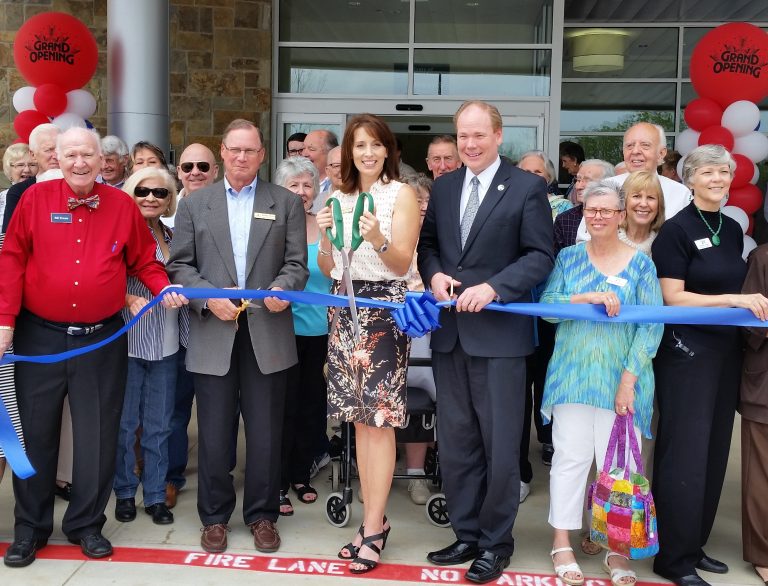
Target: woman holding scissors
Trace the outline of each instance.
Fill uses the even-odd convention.
[[[419,208],[413,188],[398,181],[398,163],[395,138],[388,126],[377,116],[362,114],[352,118],[347,125],[342,142],[341,169],[343,184],[333,195],[331,205],[322,209],[316,217],[322,233],[318,257],[320,269],[334,279],[334,291],[349,294],[344,283],[351,283],[356,297],[403,302],[406,290],[406,277],[411,266],[419,231]],[[355,423],[357,462],[364,502],[364,521],[353,541],[340,549],[339,558],[351,560],[349,568],[352,573],[365,573],[376,567],[390,529],[384,515],[395,464],[395,428],[405,425],[408,339],[395,325],[388,310],[349,307],[336,310],[329,334],[328,365],[328,416]],[[373,210],[367,206],[366,192],[372,196]]]

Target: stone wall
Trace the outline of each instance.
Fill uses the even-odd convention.
[[[272,0],[170,0],[170,38],[171,148],[178,156],[186,145],[192,142],[207,144],[218,154],[221,133],[228,122],[237,117],[242,117],[255,121],[269,137],[271,93]],[[16,113],[12,106],[12,95],[19,88],[29,84],[15,70],[13,59],[13,43],[16,32],[25,20],[41,12],[58,11],[72,14],[88,26],[95,36],[99,50],[99,61],[96,74],[85,88],[95,96],[98,104],[97,112],[90,120],[102,134],[107,133],[107,0],[0,0],[0,150],[16,138],[12,123]]]

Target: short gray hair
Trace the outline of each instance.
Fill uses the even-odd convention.
[[[716,165],[728,165],[732,176],[736,168],[736,164],[730,153],[721,145],[708,144],[697,147],[685,156],[682,176],[683,182],[686,186],[691,187],[690,183],[693,176],[698,169],[705,166]]]
[[[610,181],[600,181],[592,182],[587,185],[583,193],[583,206],[587,208],[587,201],[592,197],[608,195],[615,195],[618,201],[618,207],[621,211],[625,209],[625,198],[623,192],[615,186],[616,185]]]
[[[78,134],[90,135],[93,139],[96,152],[100,157],[102,154],[100,136],[98,132],[94,129],[91,129],[79,127],[72,127],[59,133],[56,140],[56,149],[57,157],[62,158],[61,144],[69,135]]]
[[[29,140],[29,149],[34,152],[40,148],[39,141],[43,135],[52,135],[55,137],[61,133],[61,129],[53,124],[49,123],[37,125],[30,133]]]
[[[108,155],[115,154],[121,157],[127,157],[129,152],[127,144],[117,136],[113,135],[107,135],[101,139],[101,147],[103,155]]]
[[[274,182],[278,185],[285,187],[290,180],[296,177],[307,174],[311,175],[315,197],[319,192],[319,174],[317,169],[313,163],[308,159],[300,156],[295,156],[284,159],[278,166],[275,171]]]
[[[586,159],[580,164],[579,168],[581,168],[588,165],[600,167],[603,171],[603,175],[601,179],[605,179],[609,177],[613,177],[615,174],[615,170],[614,166],[610,163],[604,160],[598,159]]]
[[[547,184],[551,183],[557,176],[554,166],[552,162],[542,150],[530,150],[521,155],[517,166],[520,167],[520,165],[525,158],[532,157],[537,157],[543,161],[547,177],[545,177]]]

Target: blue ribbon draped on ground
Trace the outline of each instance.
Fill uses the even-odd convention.
[[[553,318],[636,323],[660,323],[768,327],[768,323],[761,322],[749,310],[738,308],[708,308],[664,306],[622,306],[618,317],[607,317],[603,305],[569,304],[516,303],[508,304],[490,303],[484,310]],[[357,306],[391,310],[397,326],[410,337],[420,337],[439,327],[440,308],[456,304],[453,302],[437,302],[431,294],[410,292],[406,295],[405,304],[373,299],[356,298]],[[335,307],[348,307],[349,303],[347,296],[299,291],[245,290],[223,289],[195,289],[174,287],[170,289],[190,299],[224,298],[253,300],[273,297],[292,302]],[[124,334],[148,311],[160,302],[161,297],[157,296],[115,334],[95,344],[57,354],[40,356],[4,355],[0,361],[0,365],[16,362],[53,363],[73,358],[105,346]],[[35,473],[14,431],[8,412],[0,401],[0,443],[15,473],[24,479]]]

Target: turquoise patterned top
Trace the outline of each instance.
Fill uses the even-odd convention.
[[[573,207],[573,203],[570,201],[558,195],[552,194],[548,194],[548,200],[551,207],[553,220],[554,221],[555,217],[561,213]]]
[[[642,324],[598,322],[544,318],[558,324],[554,353],[548,367],[541,412],[546,421],[551,419],[553,405],[577,403],[610,410],[614,410],[614,399],[624,369],[639,377],[635,388],[635,423],[646,437],[651,437],[650,428],[653,407],[654,381],[652,362],[663,333],[663,324]],[[591,263],[584,242],[561,250],[540,301],[544,303],[569,303],[571,295],[595,291],[613,291],[624,305],[664,305],[654,264],[648,256],[637,251],[624,270],[614,277],[608,277],[597,270]]]

